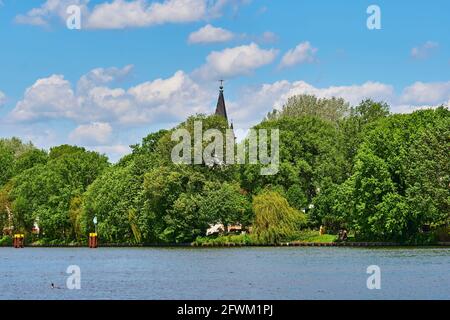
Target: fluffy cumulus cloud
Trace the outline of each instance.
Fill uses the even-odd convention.
[[[209,43],[222,42],[226,42],[233,39],[234,35],[233,33],[225,29],[217,27],[207,24],[207,25],[194,32],[190,34],[188,38],[188,42],[192,44],[201,43]]]
[[[169,23],[182,23],[199,21],[220,16],[225,7],[230,5],[235,8],[245,1],[229,0],[166,0],[162,1],[132,0],[131,1],[121,0],[104,1],[94,6],[89,6],[90,0],[48,0],[40,6],[32,9],[26,13],[16,16],[16,23],[44,26],[49,24],[52,19],[57,18],[63,21],[67,20],[68,15],[66,11],[69,5],[78,5],[82,13],[82,28],[95,29],[121,29],[131,27],[145,27]]]
[[[98,29],[117,29],[129,27],[141,27],[167,23],[176,23],[191,22],[200,20],[206,15],[207,7],[207,2],[203,0],[167,0],[163,2],[157,2],[149,3],[144,0],[138,0],[129,2],[122,0],[116,0],[110,3],[106,2],[98,5],[91,12],[88,19],[87,27]]]
[[[210,113],[213,108],[217,94],[210,84],[182,71],[177,71],[171,77],[150,80],[128,88],[113,85],[130,73],[133,66],[126,66],[122,68],[97,68],[82,76],[74,86],[61,75],[55,75],[40,79],[27,89],[8,116],[13,122],[24,123],[34,123],[46,121],[50,119],[65,119],[75,122],[78,126],[71,134],[72,139],[91,143],[104,144],[111,137],[112,127],[131,128],[135,126],[168,123],[176,123],[195,113]],[[376,82],[339,86],[317,87],[304,81],[292,81],[283,80],[254,87],[243,87],[235,100],[227,99],[230,117],[240,123],[254,123],[260,120],[273,108],[280,108],[291,96],[301,94],[311,94],[320,97],[340,97],[355,105],[367,98],[389,102],[394,111],[407,112],[419,107],[447,104],[450,100],[450,82],[427,83],[417,82],[396,93],[392,85]],[[220,58],[209,58],[207,64],[193,73],[204,72],[208,69],[208,75],[227,76],[239,74],[245,68],[245,73],[274,59],[275,52],[261,49],[253,44],[249,46],[237,47],[219,52]],[[252,63],[244,60],[248,57],[255,58],[255,54],[262,52],[262,56]]]
[[[85,75],[82,76],[78,82],[77,87],[79,91],[86,91],[92,88],[100,85],[104,85],[115,81],[119,81],[125,79],[133,70],[134,65],[127,65],[126,67],[120,68],[113,67],[109,68],[97,68],[92,70]]]
[[[47,119],[62,118],[73,120],[78,123],[95,122],[106,122],[124,125],[148,124],[158,121],[178,121],[184,119],[187,115],[206,111],[208,107],[204,101],[211,101],[211,93],[192,80],[189,75],[180,70],[167,79],[158,79],[142,83],[127,89],[119,87],[109,87],[110,84],[127,75],[133,66],[127,66],[123,68],[98,68],[81,77],[75,88],[61,75],[53,75],[47,78],[40,79],[27,89],[22,100],[18,102],[10,114],[11,120],[35,122]]]
[[[70,83],[66,80],[65,80],[63,75],[53,75],[47,78],[38,79],[33,85],[26,89],[23,99],[18,102],[12,112],[11,115],[13,119],[21,121],[30,121],[43,119],[60,118],[71,118],[76,117],[79,110],[77,110],[77,100]]]
[[[205,64],[198,69],[194,71],[193,75],[204,79],[209,80],[221,78],[232,78],[241,75],[245,75],[249,74],[256,69],[268,64],[272,63],[278,54],[278,50],[274,49],[263,49],[254,43],[250,44],[231,48],[227,48],[222,51],[214,51],[207,56]]]
[[[303,63],[312,63],[316,61],[316,54],[318,49],[313,47],[308,41],[299,44],[294,48],[285,53],[281,61],[280,66],[281,68],[288,67]]]
[[[110,140],[113,129],[109,123],[93,122],[94,123],[80,125],[71,132],[69,136],[69,140],[75,143],[91,146],[92,145],[102,145],[107,144]]]
[[[429,41],[425,42],[425,43],[411,49],[411,57],[415,59],[425,59],[431,56],[435,50],[440,46],[437,42]]]
[[[172,77],[165,79],[157,79],[152,81],[146,82],[129,89],[128,92],[133,99],[139,105],[144,107],[146,111],[138,110],[136,114],[129,114],[127,118],[123,118],[124,122],[128,121],[133,122],[143,118],[146,121],[155,121],[162,118],[168,121],[177,121],[182,120],[189,115],[197,113],[208,112],[213,100],[212,92],[195,82],[189,75],[182,71],[178,71]]]
[[[417,82],[409,86],[404,89],[401,98],[401,102],[405,104],[409,104],[419,106],[430,105],[447,104],[450,100],[450,81],[446,82],[441,82],[429,83]]]
[[[184,120],[190,115],[197,113],[210,113],[213,108],[217,93],[214,89],[196,83],[189,75],[182,71],[175,72],[171,77],[144,82],[128,88],[122,87],[122,80],[132,71],[132,65],[121,68],[97,68],[82,76],[74,85],[60,75],[53,75],[38,80],[26,90],[22,98],[2,121],[0,132],[8,126],[8,135],[12,132],[26,140],[31,139],[44,148],[63,143],[72,143],[84,146],[91,150],[105,153],[115,161],[130,151],[128,145],[135,143],[150,130],[156,130],[161,127],[170,127]],[[29,132],[28,128],[36,128]]]

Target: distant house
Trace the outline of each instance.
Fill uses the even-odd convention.
[[[227,232],[230,233],[242,233],[244,230],[243,226],[239,224],[235,224],[237,225],[230,225],[226,228],[228,229]]]
[[[244,227],[240,224],[229,225],[226,227],[222,224],[216,224],[214,225],[210,225],[210,228],[207,229],[206,235],[208,236],[213,235],[217,235],[225,233],[241,233],[245,232],[245,231]]]
[[[206,234],[207,236],[214,235],[218,235],[223,233],[224,231],[224,225],[222,224],[218,224],[214,225],[210,225],[210,228],[207,229]]]

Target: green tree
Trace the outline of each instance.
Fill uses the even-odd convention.
[[[139,177],[134,175],[130,166],[125,167],[117,166],[109,168],[89,186],[84,196],[83,207],[83,214],[82,223],[84,234],[94,231],[93,218],[97,216],[99,237],[106,242],[134,242],[135,238],[135,234],[140,233],[138,220],[141,197],[141,183]]]
[[[44,151],[36,149],[31,143],[25,144],[18,138],[12,138],[10,139],[0,139],[0,187],[8,182],[9,179],[31,167],[46,162],[47,156]]]
[[[367,131],[379,120],[385,118],[389,115],[389,106],[383,102],[376,102],[369,99],[365,99],[358,106],[350,108],[350,115],[339,121],[338,125],[340,134],[338,144],[340,149],[344,155],[345,159],[343,166],[343,170],[348,178],[352,173],[355,157]]]
[[[202,194],[205,186],[206,180],[205,176],[197,171],[192,171],[189,166],[181,165],[172,167],[157,167],[150,171],[145,175],[144,186],[144,197],[145,201],[144,206],[145,215],[149,217],[152,233],[152,239],[155,241],[161,241],[165,242],[185,240],[194,234],[190,230],[179,235],[175,231],[188,230],[190,228],[193,230],[206,230],[207,225],[207,221],[198,217],[194,218],[198,214],[200,197],[199,199],[198,195]],[[182,208],[190,209],[190,211],[183,213]]]
[[[450,224],[450,162],[449,158],[450,142],[450,112],[444,108],[440,108],[435,111],[437,118],[433,125],[422,130],[417,131],[408,152],[410,161],[405,171],[405,185],[407,189],[405,193],[409,205],[415,216],[422,217],[422,223],[437,226],[444,226]]]
[[[443,107],[435,110],[421,110],[410,114],[394,115],[378,120],[365,132],[363,141],[355,158],[354,174],[346,183],[351,189],[351,209],[349,209],[348,221],[360,237],[374,240],[415,241],[423,225],[428,224],[438,226],[447,224],[449,220],[449,201],[450,197],[448,169],[449,165],[449,111]]]
[[[342,171],[343,156],[336,143],[339,133],[333,124],[314,117],[301,117],[295,118],[283,117],[277,120],[264,121],[254,129],[278,129],[280,136],[280,162],[278,175],[264,176],[260,174],[261,165],[246,164],[241,169],[241,186],[252,194],[257,194],[267,186],[281,186],[287,194],[290,204],[299,209],[303,208],[312,201],[322,187],[324,182],[328,179],[337,183],[342,182],[345,178]]]
[[[376,102],[370,99],[366,99],[361,102],[357,107],[351,108],[350,117],[355,117],[358,121],[360,126],[362,126],[373,122],[379,119],[387,117],[390,113],[390,109],[388,104],[384,102]]]
[[[173,242],[180,243],[193,241],[197,236],[204,235],[208,227],[208,217],[204,215],[204,212],[200,210],[200,203],[202,199],[201,195],[189,193],[183,193],[176,199],[171,208],[164,217],[165,228],[161,234],[161,239],[166,242]]]
[[[107,158],[94,152],[89,152],[82,148],[64,146],[60,148],[53,148],[50,153],[50,159],[47,163],[34,166],[13,178],[13,185],[10,195],[13,202],[13,212],[17,221],[15,225],[29,231],[34,222],[38,221],[43,236],[49,240],[75,240],[74,226],[69,213],[72,200],[83,194],[86,189],[103,171],[108,165]]]
[[[0,145],[0,186],[2,186],[13,176],[14,156],[12,150],[1,144]]]
[[[318,98],[313,95],[297,95],[289,98],[286,104],[283,105],[280,111],[275,110],[268,114],[267,118],[270,120],[278,119],[284,117],[288,117],[293,118],[298,117],[311,116],[335,123],[344,118],[349,113],[350,109],[348,102],[341,98]]]
[[[226,182],[222,184],[216,183],[207,186],[206,195],[200,200],[200,215],[206,217],[209,224],[221,223],[225,226],[236,224],[241,224],[246,226],[250,224],[252,220],[251,202],[237,183],[228,183]]]

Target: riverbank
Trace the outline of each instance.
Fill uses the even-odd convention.
[[[410,242],[374,241],[366,241],[355,239],[354,235],[350,235],[346,241],[340,241],[336,235],[330,234],[325,234],[319,235],[317,231],[307,231],[298,234],[294,237],[290,239],[281,240],[276,243],[264,243],[252,234],[232,234],[215,236],[197,237],[193,242],[177,243],[108,243],[100,239],[98,246],[101,247],[135,248],[144,247],[194,247],[198,248],[205,247],[434,247],[446,247],[450,246],[450,241],[439,241],[439,240],[424,242]],[[25,242],[25,247],[44,248],[78,248],[88,247],[87,241],[73,242],[43,241],[45,240],[33,241],[33,239],[29,239],[29,243]],[[12,241],[0,241],[0,247],[8,247],[12,246]]]
[[[285,242],[287,243],[273,244],[253,244],[231,243],[205,243],[201,244],[195,243],[182,243],[160,244],[99,244],[98,247],[113,248],[129,248],[152,247],[156,248],[165,247],[173,248],[180,247],[208,248],[221,247],[409,247],[413,248],[424,247],[450,247],[450,242],[439,242],[434,244],[420,245],[405,244],[388,242],[307,242]],[[82,244],[27,244],[25,248],[86,248],[89,246]],[[8,245],[0,245],[0,247],[12,247]]]

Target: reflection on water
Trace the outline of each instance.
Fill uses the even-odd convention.
[[[185,248],[100,248],[95,250],[80,248],[28,248],[22,249],[0,248],[0,299],[7,299],[450,299],[450,248],[401,248],[379,249],[344,248],[255,248],[246,248],[225,248],[219,249]],[[70,290],[66,288],[66,270],[69,265],[78,265],[81,269],[81,290]],[[366,286],[368,265],[378,265],[381,269],[381,290],[368,290]],[[51,282],[62,289],[51,289]]]

